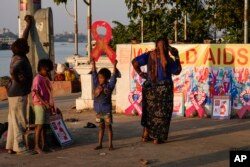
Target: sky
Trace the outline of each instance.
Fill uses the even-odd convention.
[[[127,13],[128,11],[124,0],[92,0],[92,22],[99,20],[103,20],[106,21],[112,25],[112,21],[118,21],[124,24],[128,24],[129,20],[127,17]],[[55,34],[66,32],[74,32],[74,18],[68,14],[65,8],[65,5],[61,5],[57,6],[52,0],[42,0],[42,8],[51,7],[53,14],[54,30]],[[18,31],[18,4],[19,0],[0,0],[0,29],[7,28],[11,30],[12,32],[17,33]],[[78,25],[79,23],[78,29],[79,33],[87,34],[87,7],[83,1],[84,0],[78,0]],[[74,14],[74,7],[73,9],[74,0],[69,0],[66,6],[68,11],[72,14]]]

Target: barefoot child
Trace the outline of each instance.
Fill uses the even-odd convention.
[[[102,149],[102,142],[104,134],[105,128],[109,129],[108,130],[109,144],[109,150],[113,150],[112,137],[113,139],[112,122],[112,103],[111,99],[112,95],[112,91],[114,90],[116,82],[116,71],[117,59],[114,64],[112,77],[111,75],[111,71],[106,68],[101,68],[97,74],[95,62],[93,60],[92,63],[92,76],[94,91],[94,110],[96,113],[96,122],[99,123],[99,134],[98,136],[99,144],[95,149],[95,150]]]
[[[33,80],[32,91],[32,98],[34,107],[35,117],[35,126],[36,124],[35,131],[35,150],[38,154],[43,153],[45,135],[44,124],[49,124],[49,117],[50,113],[49,110],[54,104],[53,105],[52,88],[49,78],[50,78],[50,73],[53,69],[53,64],[51,60],[47,59],[40,59],[38,65],[38,73]]]

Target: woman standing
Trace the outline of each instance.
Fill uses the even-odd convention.
[[[142,87],[142,97],[143,95],[142,106],[143,113],[142,115],[141,124],[144,128],[143,132],[142,141],[147,141],[153,138],[153,142],[156,144],[163,142],[167,140],[169,128],[173,110],[173,87],[172,74],[178,75],[181,71],[181,68],[178,51],[177,49],[170,46],[166,38],[159,38],[156,42],[156,49],[152,51],[144,53],[133,59],[132,64],[137,73],[142,77],[146,79]],[[147,65],[148,74],[141,71],[140,67],[146,65]],[[174,56],[174,59],[170,57],[169,52]]]
[[[32,26],[33,17],[29,15],[25,15],[25,20],[27,24],[24,30],[22,38],[18,38],[12,45],[11,48],[13,55],[11,59],[10,68],[10,72],[11,78],[7,87],[8,100],[9,104],[8,121],[8,130],[6,148],[11,155],[15,153],[20,154],[25,154],[29,155],[34,153],[28,150],[25,143],[24,138],[24,134],[26,130],[26,124],[27,122],[26,117],[26,113],[28,102],[28,95],[31,91],[32,82],[33,76],[32,72],[32,68],[27,56],[25,55],[29,53],[28,36]]]

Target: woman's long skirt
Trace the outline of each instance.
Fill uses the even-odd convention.
[[[145,81],[142,88],[142,98],[143,96],[142,105],[142,109],[143,113],[142,114],[141,125],[146,128],[147,128],[149,135],[150,138],[161,140],[167,140],[173,109],[173,83],[169,81],[161,81],[157,83],[152,83],[149,81]]]

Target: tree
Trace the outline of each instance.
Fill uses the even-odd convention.
[[[155,41],[157,38],[163,35],[170,34],[170,33],[173,29],[173,21],[175,20],[172,15],[168,5],[173,1],[167,0],[125,0],[125,2],[128,8],[128,16],[133,22],[133,24],[135,24],[139,25],[142,18],[144,21],[144,41],[147,42]],[[140,36],[137,36],[138,39],[140,39]]]
[[[68,0],[54,0],[54,2],[58,5],[62,3],[65,3],[66,5],[67,1]]]
[[[209,23],[206,19],[210,16],[205,9],[206,5],[203,0],[143,0],[145,1],[139,0],[124,0],[127,6],[129,11],[127,16],[132,20],[139,22],[142,17],[144,21],[145,37],[144,35],[145,41],[155,41],[159,36],[168,34],[168,39],[174,39],[174,21],[178,19],[178,40],[184,41],[183,33],[184,35],[183,26],[184,28],[183,21],[183,14],[188,12],[188,37],[190,42],[203,42],[204,39],[211,38],[209,27]]]
[[[243,42],[244,36],[244,30],[243,32],[244,22],[244,0],[229,0],[231,1],[225,0],[209,0],[207,3],[211,12],[211,14],[210,21],[215,25],[217,29],[222,30],[226,40],[231,43],[236,43]]]
[[[234,43],[243,42],[243,24],[244,0],[169,0],[124,0],[128,9],[128,16],[130,20],[129,25],[124,25],[121,23],[116,21],[114,22],[112,44],[121,43],[128,43],[133,36],[140,40],[140,22],[143,18],[144,26],[144,42],[150,42],[155,41],[158,37],[163,35],[168,36],[169,39],[174,39],[174,21],[178,19],[178,41],[184,41],[183,34],[183,15],[186,14],[188,15],[187,23],[188,31],[187,33],[189,42],[194,43],[202,43],[204,39],[212,39],[213,33],[218,30],[223,32],[224,38],[227,42]],[[58,4],[63,3],[67,3],[67,0],[54,0],[54,2]]]

